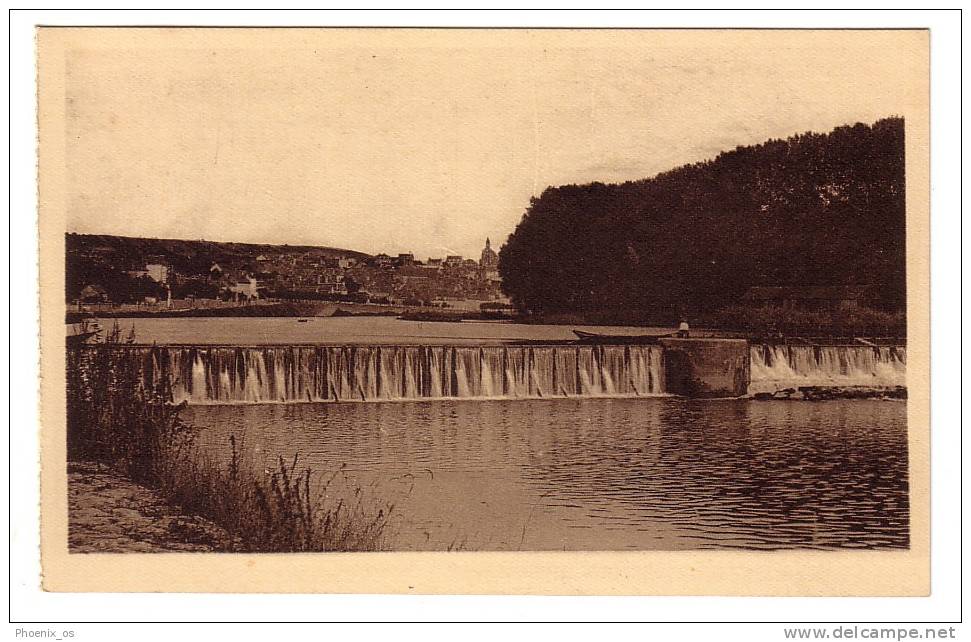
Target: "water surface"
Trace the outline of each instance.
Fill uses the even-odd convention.
[[[214,452],[226,453],[230,433],[244,439],[245,452],[269,468],[277,456],[292,457],[295,453],[320,476],[342,469],[342,484],[331,485],[330,499],[359,485],[376,499],[396,503],[392,545],[397,550],[441,550],[456,546],[472,550],[665,550],[719,548],[765,549],[904,548],[908,546],[908,502],[906,404],[898,401],[758,402],[747,400],[717,401],[651,398],[645,399],[542,399],[483,401],[402,401],[390,403],[329,403],[190,406],[184,416],[203,429],[201,442]]]
[[[531,325],[500,322],[425,322],[400,320],[393,317],[308,317],[302,322],[296,318],[270,318],[203,317],[197,318],[130,318],[104,319],[101,324],[110,329],[116,320],[125,335],[133,329],[137,343],[212,345],[329,344],[373,345],[378,344],[451,344],[472,343],[481,345],[521,340],[576,340],[572,328],[607,334],[657,334],[673,331],[669,328],[608,326]]]

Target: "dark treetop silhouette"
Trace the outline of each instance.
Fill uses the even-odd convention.
[[[499,268],[505,291],[520,308],[536,313],[575,312],[616,309],[698,314],[736,302],[752,286],[873,285],[877,305],[891,311],[902,310],[905,302],[905,208],[904,119],[890,118],[873,123],[839,127],[827,134],[808,133],[721,153],[713,160],[680,167],[649,179],[612,185],[599,183],[550,187],[531,202],[523,218],[500,252]]]

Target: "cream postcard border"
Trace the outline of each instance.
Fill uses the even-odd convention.
[[[118,28],[38,28],[39,213],[41,326],[41,541],[43,588],[52,591],[499,594],[608,595],[706,595],[875,596],[928,595],[930,588],[929,337],[929,76],[909,79],[906,120],[907,199],[908,415],[912,547],[907,551],[837,551],[746,552],[736,551],[352,553],[300,554],[69,554],[67,547],[67,500],[64,369],[64,249],[66,186],[64,73],[66,56],[75,48],[213,46],[278,47],[325,37],[329,46],[466,47],[529,46],[614,47],[643,46],[647,36],[653,46],[702,46],[759,47],[780,38],[810,39],[821,54],[838,57],[839,43],[848,37],[886,41],[889,66],[902,56],[918,56],[929,70],[929,33],[925,30],[878,31],[848,30],[576,30],[268,28],[264,29]]]

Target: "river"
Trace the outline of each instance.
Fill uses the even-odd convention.
[[[119,326],[139,343],[169,346],[161,351],[141,347],[147,370],[165,368],[173,374],[175,398],[189,403],[183,416],[200,428],[200,444],[220,460],[228,460],[230,434],[241,440],[245,457],[259,472],[295,455],[321,479],[333,477],[323,500],[356,500],[358,488],[376,506],[395,503],[390,536],[394,550],[605,550],[906,548],[909,544],[906,402],[897,400],[757,401],[750,398],[707,401],[670,397],[664,390],[664,358],[655,346],[574,346],[571,326],[411,322],[384,317],[352,318],[275,318],[119,319]],[[774,390],[801,385],[898,386],[906,384],[905,347],[751,346],[751,390]],[[602,333],[655,334],[671,328],[587,328]],[[522,339],[548,340],[561,345],[511,345]]]
[[[210,318],[122,318],[101,320],[102,327],[109,330],[116,321],[125,337],[132,331],[137,343],[180,344],[255,345],[290,344],[342,344],[363,345],[386,344],[493,344],[521,340],[574,341],[573,328],[608,334],[657,334],[672,332],[674,328],[621,327],[513,324],[505,322],[425,322],[400,320],[393,317],[306,317],[302,322],[296,318]]]
[[[273,469],[277,457],[293,458],[315,471],[317,481],[344,468],[328,491],[330,501],[354,499],[353,489],[362,488],[373,501],[395,503],[390,542],[394,550],[604,550],[905,548],[908,544],[908,501],[906,403],[898,401],[696,401],[672,398],[587,399],[278,404],[190,406],[185,417],[203,427],[204,446],[228,458],[230,433],[243,440],[243,451],[260,466]]]

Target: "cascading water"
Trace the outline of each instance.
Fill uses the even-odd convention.
[[[748,393],[771,392],[786,388],[805,386],[860,386],[889,387],[906,385],[906,348],[898,346],[803,346],[758,344],[751,346],[751,380]]]
[[[144,363],[146,382],[162,367],[172,373],[174,400],[192,403],[245,403],[318,401],[363,401],[432,398],[521,398],[621,396],[647,396],[663,394],[662,350],[657,346],[331,346],[191,347],[146,348]]]

